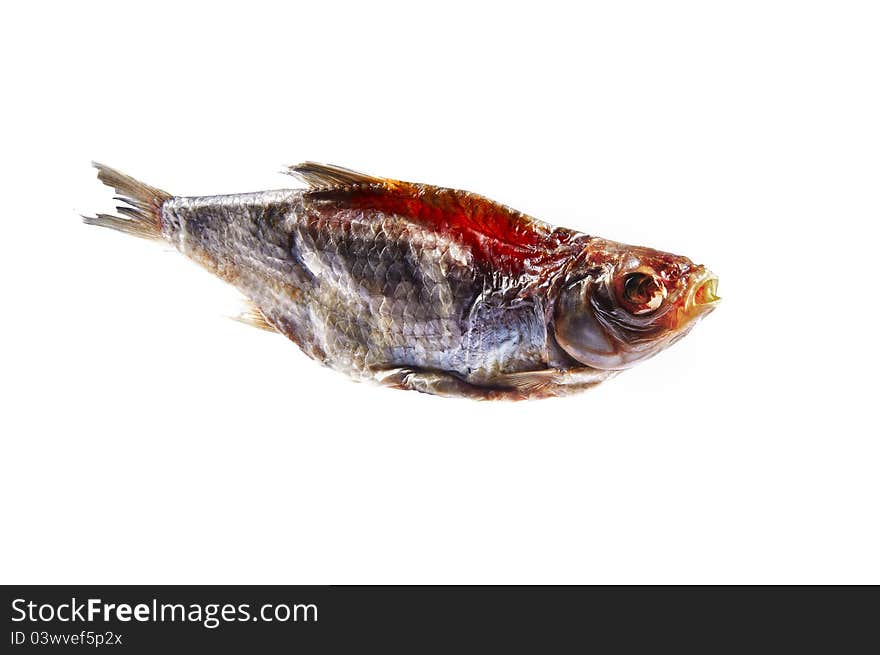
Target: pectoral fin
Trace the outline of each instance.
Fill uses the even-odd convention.
[[[374,378],[382,385],[400,389],[413,390],[423,393],[448,397],[465,397],[478,400],[521,400],[526,397],[517,389],[506,389],[474,385],[450,373],[442,371],[426,370],[408,367],[397,368],[375,371]]]
[[[563,395],[582,390],[597,385],[617,373],[616,371],[607,371],[587,367],[576,369],[563,370],[555,369],[547,369],[504,374],[497,379],[498,383],[519,390],[525,397],[536,398]]]

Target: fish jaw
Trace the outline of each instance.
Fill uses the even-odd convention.
[[[694,280],[691,284],[691,288],[684,301],[684,312],[686,317],[692,320],[704,317],[713,311],[721,301],[718,291],[719,277],[703,266],[698,266]]]

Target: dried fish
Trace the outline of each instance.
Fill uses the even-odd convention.
[[[284,334],[313,359],[358,379],[439,395],[512,400],[560,395],[591,387],[675,343],[718,304],[716,276],[685,257],[616,242],[552,226],[470,192],[375,177],[338,167],[307,162],[288,169],[309,187],[209,197],[176,197],[97,163],[100,180],[115,189],[123,203],[117,216],[98,214],[85,222],[172,243],[178,250],[242,291],[254,307],[240,320]]]

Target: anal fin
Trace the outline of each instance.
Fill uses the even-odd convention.
[[[246,300],[246,306],[242,312],[232,318],[238,322],[270,332],[275,332],[277,331],[267,319],[261,310],[254,304]]]

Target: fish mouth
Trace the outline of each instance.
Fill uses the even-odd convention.
[[[691,310],[702,312],[712,310],[721,300],[717,293],[719,280],[717,276],[707,270],[696,280],[693,286],[693,290],[688,298],[687,305]]]

